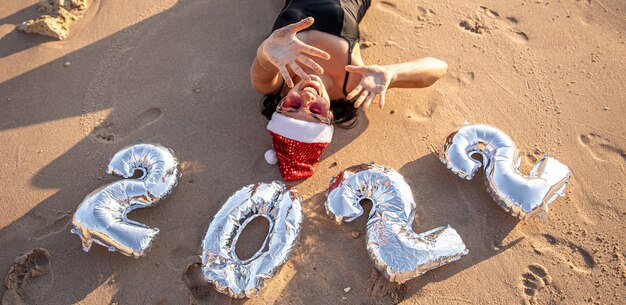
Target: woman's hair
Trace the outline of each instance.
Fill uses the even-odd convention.
[[[336,100],[332,100],[330,109],[333,113],[333,124],[344,129],[350,129],[355,127],[358,117],[358,109],[354,107],[354,100],[349,100],[345,98]],[[269,120],[275,111],[278,104],[282,98],[279,92],[272,94],[268,94],[263,97],[261,107],[261,113]]]

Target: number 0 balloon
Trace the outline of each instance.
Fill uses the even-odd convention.
[[[300,225],[302,221],[301,198],[295,190],[288,190],[281,182],[275,181],[271,183],[259,183],[245,186],[230,197],[215,216],[208,229],[202,245],[202,270],[206,279],[214,284],[217,290],[235,298],[254,297],[264,285],[264,281],[273,277],[287,261],[291,255],[300,231]],[[269,232],[261,247],[251,258],[244,260],[239,259],[235,252],[235,246],[240,235],[246,225],[256,217],[264,217],[270,222]]]
[[[138,179],[126,179],[114,182],[95,190],[84,199],[75,212],[72,223],[72,232],[79,235],[82,241],[83,250],[88,252],[93,242],[106,247],[111,251],[118,251],[126,255],[136,257],[144,256],[155,237],[160,231],[156,228],[151,228],[128,219],[126,214],[135,209],[149,207],[155,205],[170,194],[177,185],[180,174],[178,163],[171,150],[160,145],[138,144],[123,149],[114,155],[106,170],[107,173],[128,178],[132,177],[137,170],[143,172],[143,176]]]
[[[344,221],[350,222],[363,214],[363,209],[359,202],[364,199],[370,199],[373,205],[367,223],[367,248],[370,258],[374,261],[376,268],[380,271],[391,281],[402,283],[433,269],[459,259],[468,252],[461,238],[454,229],[448,226],[441,227],[419,234],[415,233],[411,227],[414,220],[416,205],[410,188],[402,176],[394,170],[373,164],[363,164],[348,168],[332,179],[328,191],[326,206],[327,213],[333,217],[338,224]]]
[[[467,125],[455,129],[446,139],[439,154],[441,162],[449,169],[460,177],[469,180],[473,178],[482,165],[484,169],[487,189],[495,201],[506,211],[522,220],[526,219],[542,205],[546,213],[549,204],[559,196],[564,196],[563,192],[571,176],[571,172],[568,167],[553,158],[546,156],[537,163],[527,176],[523,176],[519,170],[521,158],[519,152],[511,138],[502,131],[494,127],[486,125]],[[471,157],[476,154],[482,154],[482,163]]]

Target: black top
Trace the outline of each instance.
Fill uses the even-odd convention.
[[[287,2],[274,23],[273,31],[290,24],[295,23],[307,17],[311,17],[315,18],[315,23],[305,30],[316,30],[340,37],[344,39],[349,43],[348,64],[351,64],[351,56],[353,48],[359,40],[359,30],[358,25],[364,16],[367,10],[371,4],[371,0],[292,0]],[[348,77],[348,73],[346,72],[343,88],[344,94],[347,95],[346,88]]]

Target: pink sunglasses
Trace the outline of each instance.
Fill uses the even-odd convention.
[[[331,112],[326,109],[322,103],[318,102],[313,102],[308,104],[307,107],[303,107],[301,98],[297,97],[289,96],[285,96],[279,103],[276,109],[276,111],[280,113],[289,112],[296,112],[303,111],[312,116],[323,123],[331,125],[333,116]]]

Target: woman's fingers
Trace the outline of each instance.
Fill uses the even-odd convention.
[[[349,100],[353,98],[363,90],[362,84],[361,86],[360,84],[358,85],[345,97]]]
[[[358,98],[355,102],[354,107],[357,108],[361,106],[361,105],[365,100],[368,95],[368,92],[366,91],[362,91]]]
[[[346,67],[345,65],[345,70],[349,72],[351,72],[362,73],[366,71],[366,67],[365,66],[361,66],[347,65]]]
[[[300,67],[295,61],[293,61],[289,63],[289,67],[298,75],[299,75],[302,80],[306,82],[310,81],[311,80],[309,75],[304,71]]]
[[[369,93],[364,104],[364,110],[368,109],[373,101],[376,95],[375,93]]]
[[[377,95],[379,98],[379,108],[382,109],[385,103],[385,97],[386,91],[376,92],[372,92],[365,90],[361,90],[361,88],[356,88],[345,98],[350,99],[357,95],[360,92],[357,99],[354,103],[354,107],[359,108],[362,104],[364,110],[368,109],[374,101]],[[356,89],[360,89],[357,92]]]
[[[296,59],[308,67],[321,74],[325,73],[324,72],[323,68],[313,60],[310,58],[306,56],[302,55],[298,55]]]
[[[293,87],[294,85],[289,73],[285,65],[279,65],[278,68],[280,73],[288,87]]]
[[[291,32],[295,33],[299,31],[303,30],[311,26],[314,22],[314,18],[312,17],[308,17],[296,23],[291,24],[285,27],[291,31]]]
[[[380,109],[382,109],[385,103],[385,97],[386,91],[382,90],[384,91],[380,92],[379,101],[379,105]]]
[[[318,48],[317,48],[303,43],[299,43],[301,48],[300,52],[306,53],[313,56],[328,60],[330,59],[330,55],[326,52]]]

